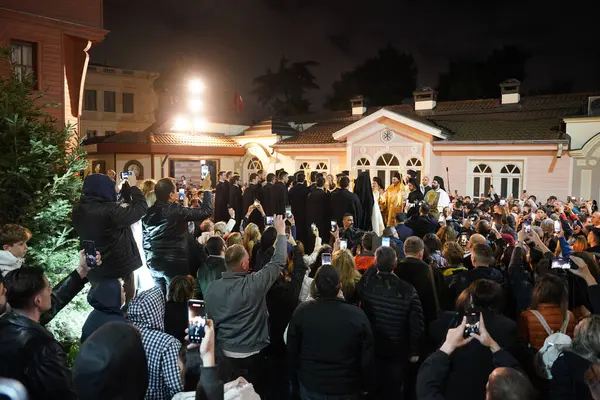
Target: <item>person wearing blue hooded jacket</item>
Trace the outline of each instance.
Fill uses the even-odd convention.
[[[118,280],[110,279],[92,285],[87,297],[88,302],[94,309],[87,318],[82,328],[81,344],[92,334],[102,326],[109,322],[127,322],[121,310],[121,308],[125,301],[125,294],[122,284]]]

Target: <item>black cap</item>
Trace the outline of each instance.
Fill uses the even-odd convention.
[[[345,170],[341,172],[343,173],[342,174],[346,176],[349,176],[350,174],[349,170]]]
[[[406,221],[407,219],[407,215],[404,213],[398,213],[396,216],[396,221],[400,223],[402,223]]]

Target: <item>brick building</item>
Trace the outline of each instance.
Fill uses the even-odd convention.
[[[46,99],[60,105],[58,108],[48,108],[48,112],[58,120],[59,124],[68,123],[77,124],[82,108],[83,89],[89,57],[88,52],[93,44],[102,41],[107,32],[103,27],[103,7],[102,0],[1,0],[0,5],[0,46],[12,49],[12,61],[19,73],[32,75],[35,81],[35,89],[46,92]],[[9,75],[9,66],[4,62],[0,67],[0,75]]]

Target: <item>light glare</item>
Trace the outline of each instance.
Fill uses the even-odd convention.
[[[177,131],[185,131],[190,129],[190,122],[187,118],[181,117],[177,117],[174,124],[173,129]]]
[[[193,79],[189,81],[189,89],[191,93],[201,93],[205,90],[205,86],[203,82],[201,80],[197,79]]]
[[[199,99],[193,98],[189,100],[188,105],[189,110],[193,113],[196,113],[203,109],[203,102]]]

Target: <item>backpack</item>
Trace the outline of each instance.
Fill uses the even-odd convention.
[[[571,345],[572,341],[570,337],[566,333],[570,317],[570,315],[567,311],[567,315],[558,332],[553,332],[541,314],[535,310],[530,310],[536,317],[545,329],[549,336],[545,339],[544,344],[535,356],[534,363],[534,367],[536,372],[540,377],[548,380],[552,379],[551,369],[553,364],[565,348]]]

